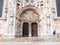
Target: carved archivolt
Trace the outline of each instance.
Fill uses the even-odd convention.
[[[23,11],[20,17],[20,18],[23,22],[24,20],[29,21],[37,21],[39,18],[38,12],[37,14],[34,10],[27,9],[29,10],[25,10],[24,13]]]
[[[16,16],[18,17],[24,12],[27,10],[32,10],[38,14],[39,15],[43,14],[42,13],[41,9],[38,8],[32,5],[28,5],[26,6],[25,6],[18,10],[16,14],[18,14]]]
[[[22,32],[23,24],[24,22],[28,22],[30,24],[34,22],[37,22],[35,23],[39,22],[40,14],[41,14],[40,10],[39,10],[33,6],[29,6],[25,7],[20,10],[19,11],[17,15],[16,22],[16,35],[19,36],[17,37],[22,36]],[[39,12],[40,12],[40,13],[39,14]]]

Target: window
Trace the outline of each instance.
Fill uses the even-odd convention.
[[[31,0],[31,3],[33,3],[33,0]]]
[[[0,0],[0,17],[2,17],[3,5],[3,1],[5,0]]]
[[[56,0],[57,12],[57,16],[60,17],[60,0]]]
[[[24,0],[27,2],[29,2],[29,0]]]

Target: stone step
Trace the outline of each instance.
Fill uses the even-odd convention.
[[[60,42],[0,42],[0,45],[60,45]]]
[[[23,37],[19,38],[9,38],[1,39],[0,37],[0,42],[49,42],[47,41],[52,42],[57,42],[58,41],[59,43],[60,40],[51,38],[45,38],[45,39],[38,37]]]

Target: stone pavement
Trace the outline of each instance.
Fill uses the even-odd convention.
[[[30,38],[24,37],[26,38],[17,38],[7,39],[9,38],[1,39],[0,37],[0,45],[60,45],[60,39],[52,39],[54,38],[48,39],[37,38],[35,37],[32,38],[28,37]]]
[[[0,42],[0,45],[60,45],[60,42]]]
[[[45,38],[45,39],[38,37],[25,37],[23,38],[6,38],[4,39],[0,38],[0,42],[60,42],[60,39],[52,38]]]

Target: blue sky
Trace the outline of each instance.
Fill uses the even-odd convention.
[[[58,15],[59,17],[60,15],[60,0],[56,0],[57,9]]]
[[[3,0],[0,0],[0,18],[2,16],[2,12],[3,6]]]

